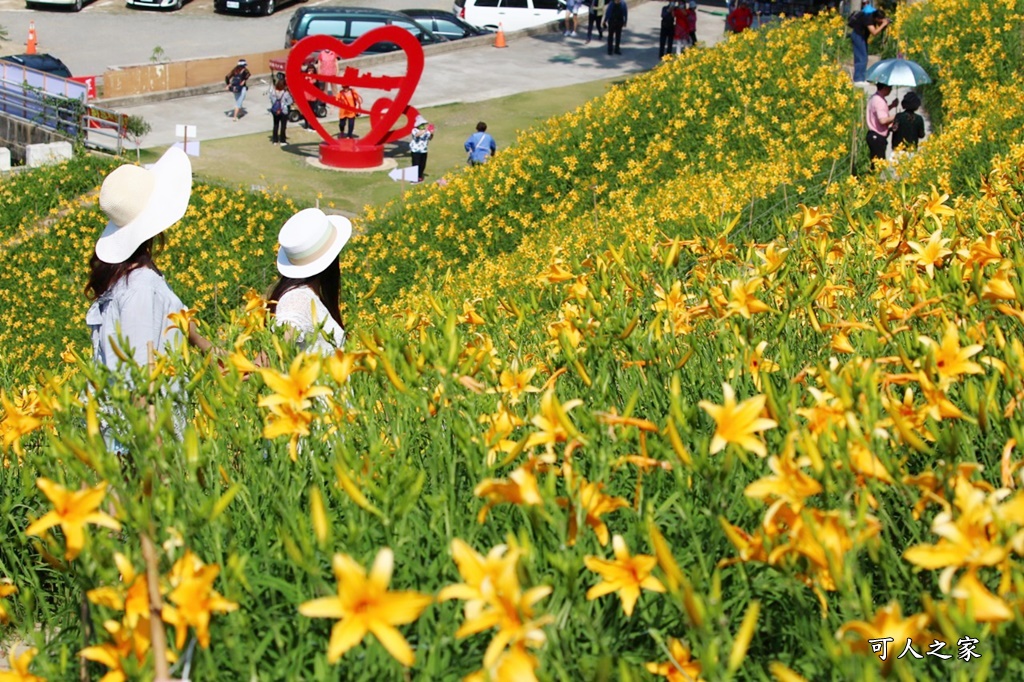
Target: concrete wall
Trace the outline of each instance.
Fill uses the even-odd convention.
[[[103,100],[109,100],[153,93],[179,90],[219,84],[223,85],[225,77],[234,67],[241,56],[234,56],[171,62],[162,64],[151,64],[128,66],[107,70],[103,76]],[[255,75],[270,73],[269,60],[286,58],[288,51],[282,50],[245,55],[249,71]]]
[[[0,114],[0,147],[10,147],[12,163],[21,164],[25,162],[25,145],[66,141],[67,138],[47,129],[26,121]]]

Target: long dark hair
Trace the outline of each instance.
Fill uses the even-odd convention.
[[[142,243],[128,259],[120,263],[112,264],[101,261],[94,252],[90,258],[90,274],[85,289],[85,296],[91,300],[98,298],[113,287],[119,281],[133,271],[146,266],[158,274],[162,274],[155,264],[152,253],[154,249],[154,237]],[[156,238],[155,248],[159,249],[162,245],[162,234]]]
[[[325,269],[318,274],[303,278],[294,278],[281,276],[268,295],[270,314],[276,314],[277,304],[281,297],[290,290],[305,286],[311,289],[325,306],[331,316],[339,326],[344,327],[339,308],[340,274],[339,253]]]

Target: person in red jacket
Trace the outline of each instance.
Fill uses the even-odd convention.
[[[736,7],[729,13],[726,19],[726,29],[731,32],[738,33],[751,27],[753,23],[753,13],[745,0],[740,0]]]

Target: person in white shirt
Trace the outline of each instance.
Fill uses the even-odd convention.
[[[138,364],[144,366],[151,362],[156,353],[164,352],[181,343],[183,335],[168,319],[168,314],[181,312],[186,307],[169,287],[153,260],[154,239],[184,216],[190,198],[192,177],[190,160],[181,149],[172,147],[149,169],[126,164],[110,173],[101,186],[99,203],[108,220],[91,258],[86,294],[93,302],[85,317],[90,328],[94,360],[116,371],[123,362],[112,346],[122,339],[128,347],[119,347],[120,355],[130,357]],[[211,349],[211,343],[199,335],[193,322],[189,331],[188,341],[203,350]]]
[[[152,367],[158,353],[166,353],[182,344],[185,336],[169,318],[172,313],[181,313],[186,307],[168,285],[153,260],[154,241],[161,233],[179,221],[186,212],[190,197],[192,180],[190,160],[181,149],[172,147],[150,169],[125,164],[111,172],[100,187],[99,204],[108,221],[96,244],[90,260],[90,272],[85,292],[93,301],[85,316],[90,330],[94,362],[115,371],[110,381],[122,381],[132,386],[132,366]],[[104,404],[105,392],[101,386],[96,388],[101,404],[101,431],[110,452],[126,453],[132,435],[116,418],[117,409]],[[195,322],[189,322],[187,342],[205,351],[212,351],[212,344],[198,333]],[[184,407],[180,403],[175,406],[173,421],[175,434],[180,438],[185,424]],[[169,391],[181,393],[180,383],[171,382]]]
[[[327,215],[314,207],[296,213],[281,228],[278,239],[279,247],[277,265],[280,277],[268,296],[277,327],[289,327],[285,335],[293,337],[304,351],[328,354],[344,347],[345,333],[339,310],[340,271],[339,254],[352,235],[351,221],[341,216]]]

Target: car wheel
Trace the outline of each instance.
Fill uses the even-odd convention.
[[[79,12],[82,10],[83,6],[83,0],[75,0],[75,2],[73,6],[73,11],[75,12]]]
[[[172,11],[178,11],[182,9],[183,5],[183,0],[176,0],[176,1],[172,8]]]
[[[266,3],[264,13],[265,16],[269,16],[273,14],[275,10],[275,0],[266,0]]]

